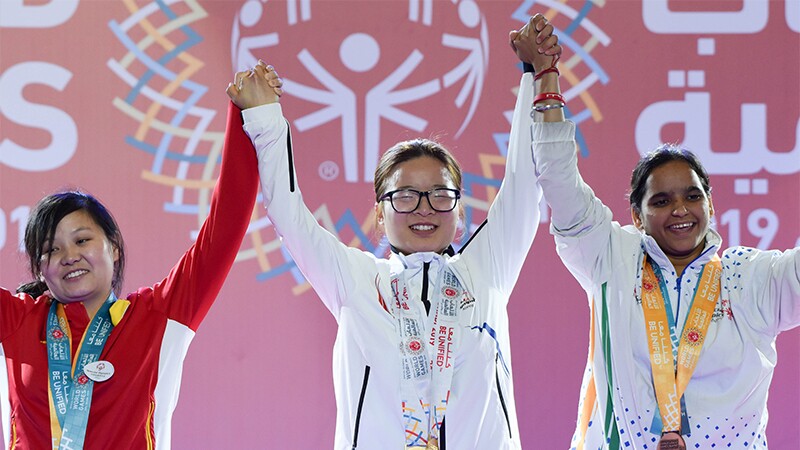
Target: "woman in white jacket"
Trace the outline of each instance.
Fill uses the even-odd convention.
[[[560,108],[539,113],[543,122],[534,124],[534,161],[543,193],[552,210],[551,227],[560,257],[587,293],[591,312],[590,350],[581,395],[577,428],[571,445],[573,449],[766,449],[767,395],[776,360],[775,340],[778,333],[800,325],[800,248],[779,252],[740,247],[722,250],[720,235],[709,226],[714,210],[708,176],[698,159],[688,151],[667,144],[641,159],[632,175],[630,200],[633,225],[621,226],[578,174],[574,124],[565,121]],[[542,92],[559,92],[558,79],[549,79]]]
[[[281,82],[273,68],[260,63],[252,71],[239,73],[227,91],[233,101],[243,109],[244,127],[257,149],[264,201],[270,219],[296,263],[338,322],[338,333],[334,348],[334,380],[337,408],[335,449],[396,449],[401,448],[520,449],[512,385],[511,359],[506,305],[538,226],[540,192],[535,180],[531,154],[529,106],[533,98],[534,84],[530,73],[523,74],[508,149],[505,178],[483,224],[456,254],[450,245],[456,234],[460,213],[461,171],[449,152],[435,142],[419,139],[397,144],[383,155],[375,174],[376,216],[393,249],[388,260],[345,245],[319,225],[304,203],[295,181],[289,127],[278,102]],[[541,51],[527,61],[537,68],[545,67],[560,48],[550,37],[553,28],[541,17],[510,36],[512,43],[521,35],[539,35]]]

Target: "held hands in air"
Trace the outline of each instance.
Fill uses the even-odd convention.
[[[283,92],[282,88],[283,82],[275,70],[271,65],[267,65],[264,61],[260,60],[252,69],[236,73],[233,82],[229,83],[226,92],[235,105],[241,109],[246,109],[267,104],[279,102],[279,99]]]
[[[537,74],[543,70],[554,67],[561,53],[562,49],[558,42],[558,37],[552,33],[554,28],[544,16],[538,13],[529,19],[529,22],[519,30],[510,31],[509,36],[509,42],[519,59],[523,62],[532,64]]]

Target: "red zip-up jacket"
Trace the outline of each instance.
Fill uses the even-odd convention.
[[[194,243],[165,278],[151,287],[143,287],[125,297],[131,303],[108,339],[99,359],[113,363],[116,372],[109,380],[95,383],[85,442],[85,449],[170,449],[171,417],[177,402],[184,358],[196,331],[215,299],[232,265],[250,220],[257,191],[258,177],[256,159],[251,143],[243,131],[240,111],[231,103],[229,107],[227,129],[219,178],[211,201],[210,212]],[[51,299],[44,295],[36,299],[24,294],[14,295],[6,289],[0,289],[0,350],[5,360],[6,372],[0,371],[0,405],[7,449],[52,449],[48,392],[48,363],[45,339],[45,325]],[[82,304],[74,304],[65,308],[73,336],[74,350],[89,322],[89,318]]]

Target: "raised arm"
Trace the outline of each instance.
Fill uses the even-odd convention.
[[[535,169],[531,155],[531,108],[537,92],[541,92],[541,86],[534,88],[534,77],[532,71],[527,71],[522,77],[512,119],[503,183],[488,212],[486,220],[462,249],[462,257],[467,260],[472,271],[492,274],[491,281],[497,289],[509,293],[514,286],[539,226],[541,191],[535,176]],[[561,50],[557,38],[552,35],[553,27],[541,16],[535,16],[524,27],[509,34],[509,43],[523,62],[546,76],[535,83],[540,85],[546,80],[548,88],[557,88],[557,74],[546,70],[552,67],[555,59]],[[559,109],[547,110],[547,117],[553,120],[564,120]]]
[[[558,37],[554,33],[554,26],[542,15],[538,13],[531,17],[528,23],[519,30],[509,32],[509,44],[525,67],[532,69],[535,73],[536,94],[556,94],[560,96],[559,72],[557,66],[562,50],[558,42]],[[549,96],[538,101],[531,107],[539,107],[541,111],[534,112],[533,118],[535,122],[561,122],[565,120],[563,110],[563,102],[555,96]]]
[[[166,278],[155,286],[156,299],[167,312],[169,317],[196,330],[218,294],[240,248],[240,244],[250,222],[257,193],[257,166],[251,143],[243,131],[240,111],[232,102],[228,109],[228,116],[219,177],[211,199],[209,213],[199,232],[196,241],[181,258]]]
[[[4,341],[6,337],[17,331],[17,330],[22,323],[26,315],[33,311],[36,305],[35,299],[24,293],[17,293],[16,295],[4,288],[0,287],[0,344]]]
[[[298,267],[311,284],[325,305],[338,320],[341,307],[348,301],[364,300],[363,298],[347,295],[356,283],[374,283],[375,276],[371,257],[358,249],[347,247],[335,236],[322,227],[305,205],[296,181],[289,125],[282,113],[279,96],[280,78],[272,67],[260,62],[252,72],[237,78],[237,83],[229,87],[228,94],[236,104],[244,108],[244,128],[256,147],[264,203],[269,218]]]
[[[551,209],[551,231],[555,236],[559,255],[570,270],[584,287],[589,286],[592,280],[602,276],[597,272],[603,270],[603,264],[598,264],[609,247],[612,230],[611,213],[595,196],[592,190],[581,178],[577,165],[577,150],[574,139],[575,127],[572,122],[564,121],[563,108],[555,107],[561,99],[553,94],[561,94],[557,65],[558,58],[547,60],[541,56],[549,41],[543,38],[542,33],[526,33],[524,29],[510,35],[512,47],[523,62],[532,62],[540,75],[536,83],[537,92],[542,98],[534,107],[533,144],[533,157],[537,176],[547,202]],[[552,27],[549,23],[543,28],[541,16],[537,14],[526,27],[536,29]]]

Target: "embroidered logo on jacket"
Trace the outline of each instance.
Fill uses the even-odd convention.
[[[713,322],[717,322],[723,318],[726,318],[733,321],[734,316],[730,305],[730,301],[725,299],[721,299],[718,303],[713,314],[712,319]]]
[[[465,290],[463,293],[460,303],[460,308],[462,311],[470,308],[474,307],[475,300],[473,296],[468,292]]]

